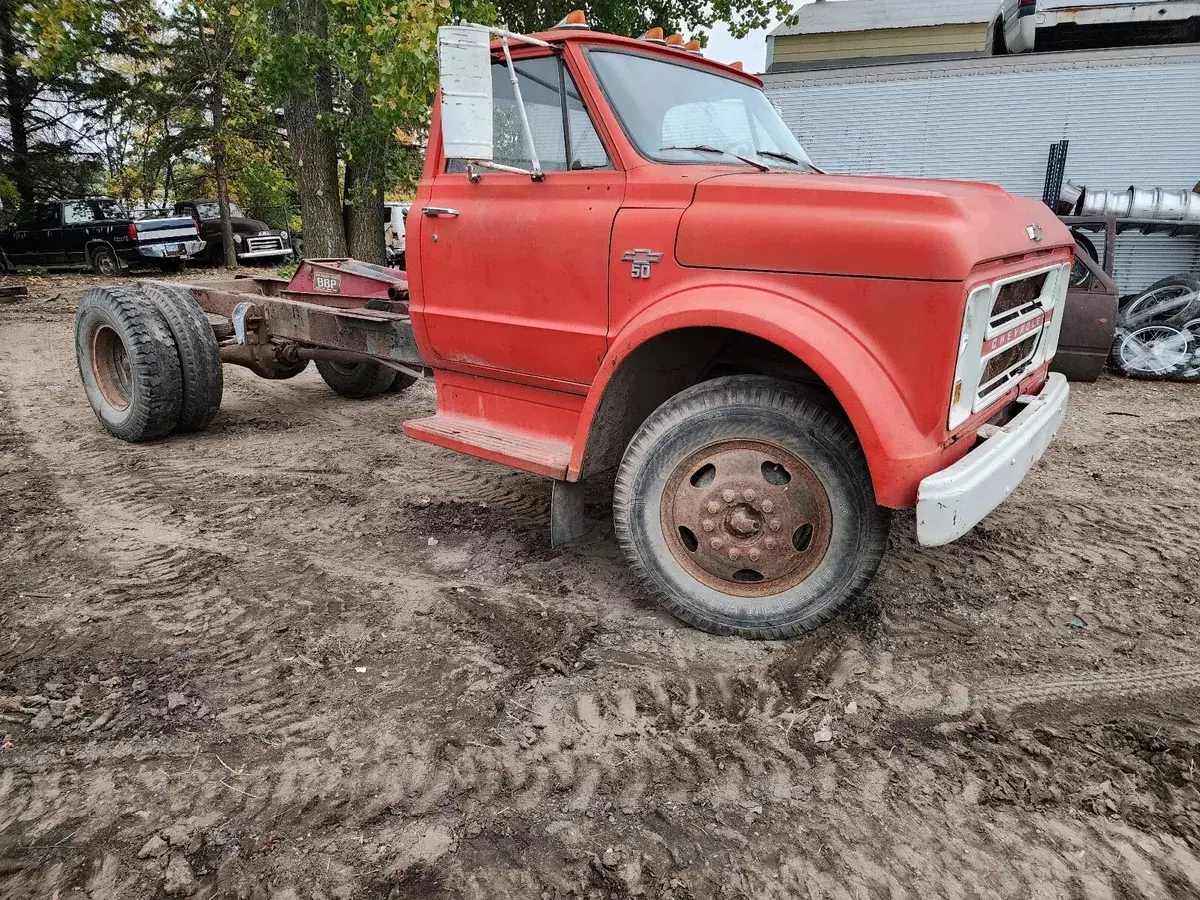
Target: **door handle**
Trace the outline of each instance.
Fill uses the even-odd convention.
[[[446,207],[425,206],[422,210],[423,215],[430,217],[456,217],[460,215],[460,210]]]

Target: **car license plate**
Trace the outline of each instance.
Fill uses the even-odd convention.
[[[168,244],[165,249],[165,254],[168,256],[179,256],[182,252],[182,246],[179,244]]]

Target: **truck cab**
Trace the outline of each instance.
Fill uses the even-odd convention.
[[[790,634],[820,622],[868,584],[884,547],[888,509],[918,506],[917,536],[931,546],[961,537],[1014,488],[1058,427],[1066,410],[1067,384],[1047,369],[1055,350],[1075,244],[1047,207],[984,184],[822,174],[748,73],[705,57],[676,37],[632,39],[571,27],[536,35],[533,44],[501,36],[486,48],[490,109],[487,134],[464,133],[462,96],[447,82],[446,59],[464,46],[456,33],[443,39],[443,81],[423,177],[407,229],[411,313],[416,339],[437,380],[438,413],[404,428],[413,437],[554,478],[562,507],[573,484],[615,468],[614,526],[631,562],[668,609],[701,627],[756,636]]]

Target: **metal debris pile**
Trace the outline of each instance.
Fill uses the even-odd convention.
[[[1189,275],[1176,275],[1159,281],[1141,293],[1121,302],[1112,356],[1114,364],[1121,373],[1133,378],[1190,382],[1200,382],[1200,278]]]

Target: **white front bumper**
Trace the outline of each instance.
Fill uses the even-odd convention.
[[[919,543],[925,546],[938,546],[952,542],[970,530],[1015,490],[1032,466],[1043,454],[1065,417],[1069,387],[1064,375],[1051,372],[1040,394],[1022,396],[1017,400],[1026,406],[1016,417],[951,466],[924,479],[919,485],[917,507],[917,531]]]

